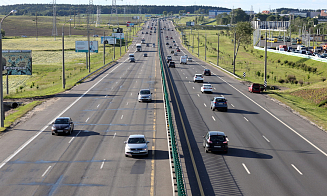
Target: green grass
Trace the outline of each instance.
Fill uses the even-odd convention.
[[[26,114],[26,113],[30,111],[36,106],[41,104],[43,102],[41,101],[36,101],[29,103],[25,105],[19,107],[14,110],[16,111],[6,117],[4,121],[4,127],[0,127],[0,132],[1,132],[7,129],[15,120],[20,118]]]

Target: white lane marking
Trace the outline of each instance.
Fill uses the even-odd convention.
[[[97,108],[101,105],[99,104],[98,104]]]
[[[89,117],[88,117],[85,122],[87,122],[89,119]]]
[[[105,99],[107,96],[106,94]]]
[[[216,90],[215,86],[214,89],[215,90]]]
[[[263,137],[267,142],[271,142],[266,138],[263,134]]]
[[[48,171],[49,171],[52,166],[49,166],[46,170],[42,175],[42,177],[44,177]]]
[[[248,119],[244,117],[245,120],[248,121]]]
[[[229,104],[233,107],[235,106],[233,104]]]
[[[187,78],[187,77],[186,76],[186,78]]]
[[[54,121],[55,121],[55,119],[59,117],[68,110],[74,105],[83,97],[92,89],[97,85],[105,78],[116,69],[122,65],[127,59],[126,59],[116,67],[112,69],[109,73],[104,76],[97,82],[86,91],[72,103],[60,113],[53,119],[49,122],[36,134],[28,140],[15,151],[10,155],[3,161],[2,161],[0,165],[0,169],[5,165],[14,157],[20,152],[36,138]]]
[[[123,119],[123,115],[122,114],[121,119]]]
[[[128,101],[127,104],[125,105],[128,105]]]
[[[116,134],[116,133],[115,131],[113,138],[115,138]]]
[[[222,78],[218,76],[217,77],[219,78],[224,81],[224,82],[230,86],[235,90],[237,91],[252,102],[266,112],[282,124],[305,141],[320,152],[324,155],[327,156],[327,153],[322,150],[307,139],[292,128],[281,120],[274,115],[266,109],[257,103],[249,97],[239,90]]]
[[[195,87],[192,88],[195,89]]]
[[[215,122],[216,120],[213,115],[212,118]]]
[[[104,159],[101,165],[100,169],[102,169],[104,165],[105,159]]]
[[[72,138],[71,139],[68,143],[70,144],[80,133],[82,131],[80,131],[76,134],[77,135]],[[87,132],[89,131],[84,131]]]
[[[291,164],[294,169],[301,175],[303,175],[301,172],[295,165]]]
[[[207,106],[204,102],[204,106],[207,107]]]
[[[132,97],[132,92],[131,95]]]
[[[250,172],[244,163],[242,163],[243,166],[248,174],[252,174]]]
[[[197,94],[198,97],[201,97],[199,96],[201,95]]]

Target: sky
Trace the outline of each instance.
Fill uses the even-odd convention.
[[[244,10],[251,10],[251,6],[253,7],[253,11],[257,13],[260,11],[281,8],[309,9],[314,9],[312,10],[321,9],[327,9],[327,0],[276,0],[272,1],[260,0],[201,0],[179,0],[177,5],[175,0],[161,0],[157,1],[149,0],[116,0],[116,5],[168,5],[191,6],[197,5],[210,6],[215,6],[227,8],[241,8]],[[54,0],[0,0],[0,5],[28,4],[53,4]],[[55,0],[57,4],[89,4],[89,0]],[[93,5],[112,5],[112,0],[93,0]]]

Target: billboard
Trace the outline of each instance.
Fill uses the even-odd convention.
[[[186,26],[194,26],[195,23],[193,22],[186,22]]]
[[[112,37],[117,37],[115,38],[119,40],[120,38],[123,39],[124,39],[124,33],[112,33]]]
[[[3,74],[6,73],[9,75],[32,75],[32,61],[31,50],[3,50],[2,53],[2,58]]]
[[[138,16],[133,16],[132,19],[137,20],[141,18]]]
[[[110,36],[107,36],[103,37],[102,35],[101,39],[101,43],[102,45],[104,40],[108,41],[108,44],[116,44],[116,41],[114,37]]]
[[[88,41],[75,41],[75,52],[88,52]],[[98,53],[98,41],[90,41],[90,52]]]

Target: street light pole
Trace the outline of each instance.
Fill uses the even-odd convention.
[[[1,73],[0,82],[0,126],[3,127],[4,127],[4,117],[3,100],[3,78],[2,74],[3,70],[2,58],[3,60],[2,53],[2,36],[1,32],[0,33],[0,75]],[[0,22],[0,31],[1,31],[1,27],[2,23],[6,17],[7,18],[10,15],[15,13],[18,11],[14,10],[11,10],[5,17],[4,16]]]
[[[64,57],[64,26],[66,23],[71,21],[73,19],[70,19],[64,23],[62,27],[62,81],[63,89],[65,89],[65,72]]]

